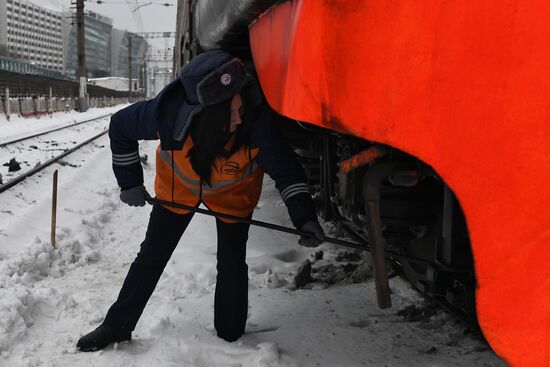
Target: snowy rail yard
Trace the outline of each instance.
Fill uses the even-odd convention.
[[[393,308],[379,311],[368,257],[358,252],[325,244],[314,250],[298,246],[297,237],[257,228],[251,229],[247,255],[249,270],[249,314],[246,334],[237,342],[228,343],[216,337],[213,325],[213,297],[216,273],[216,242],[213,218],[196,215],[175,252],[129,343],[124,342],[96,353],[76,352],[75,344],[79,337],[97,326],[116,297],[128,268],[138,250],[145,233],[150,207],[130,208],[118,199],[119,190],[112,173],[108,136],[65,158],[65,165],[55,164],[0,195],[0,366],[272,366],[505,366],[484,341],[441,310],[432,306],[404,280],[397,276],[390,278]],[[87,119],[110,111],[93,109],[74,118],[61,113],[49,118],[10,121],[0,120],[0,142],[16,136],[73,122],[70,118]],[[266,177],[261,200],[253,218],[287,226],[291,225],[284,205],[271,180]],[[54,169],[59,170],[57,250],[50,245],[51,179]],[[152,192],[156,142],[143,142],[140,155],[150,157],[144,165],[145,185]],[[297,290],[293,280],[299,267],[307,259],[311,260],[313,281]],[[12,152],[17,161],[30,160],[29,155],[49,150],[45,146]],[[327,224],[325,230],[335,237],[334,229]],[[78,130],[66,139],[78,140]],[[3,165],[12,156],[3,155]]]

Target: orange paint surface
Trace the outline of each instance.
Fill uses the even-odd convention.
[[[478,284],[477,297],[478,318],[484,334],[496,353],[512,366],[550,366],[550,7],[545,0],[524,0],[461,2],[422,1],[292,0],[271,9],[250,26],[250,36],[254,60],[262,87],[271,106],[283,115],[393,146],[418,157],[432,166],[443,178],[457,196],[465,213],[472,243]]]

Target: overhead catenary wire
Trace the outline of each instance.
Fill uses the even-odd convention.
[[[142,18],[139,9],[144,4],[140,4],[137,0],[135,2],[135,6],[132,10],[132,6],[130,0],[126,0],[128,6],[132,12],[138,28],[141,32],[145,32],[145,28],[144,27]]]
[[[128,4],[128,2],[126,1],[114,1],[94,0],[87,0],[87,2],[90,2],[98,4]],[[176,4],[167,2],[159,2],[151,1],[147,4],[150,5],[159,5],[167,7],[176,6]],[[138,4],[140,6],[145,4]]]

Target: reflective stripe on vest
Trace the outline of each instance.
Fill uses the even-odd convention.
[[[252,161],[249,167],[238,177],[232,180],[227,180],[214,182],[210,185],[203,185],[202,197],[205,198],[212,193],[209,192],[219,190],[225,187],[242,181],[251,176],[259,167],[255,161]],[[191,178],[186,175],[180,170],[178,165],[174,163],[174,173],[180,178],[188,184],[187,189],[198,195],[200,194],[200,180]],[[168,165],[172,166],[172,158],[170,152],[161,150],[160,152],[160,156]]]

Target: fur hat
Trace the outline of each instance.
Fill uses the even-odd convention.
[[[215,104],[231,98],[236,94],[241,93],[246,102],[255,105],[260,104],[262,100],[260,88],[255,77],[247,73],[241,60],[221,50],[212,50],[201,54],[194,58],[184,68],[179,78],[185,90],[185,97],[184,102],[179,110],[174,131],[174,139],[178,141],[182,140],[193,119],[204,107]]]

